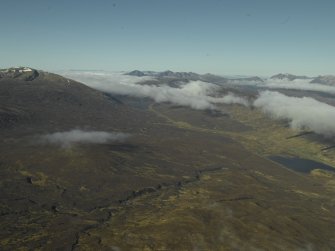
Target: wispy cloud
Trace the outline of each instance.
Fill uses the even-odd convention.
[[[72,145],[77,143],[90,144],[100,144],[110,142],[120,142],[125,140],[130,135],[123,133],[115,132],[93,131],[84,131],[76,129],[69,131],[61,132],[57,132],[40,136],[38,140],[39,143],[48,144],[52,144],[59,145],[63,147],[68,147]]]

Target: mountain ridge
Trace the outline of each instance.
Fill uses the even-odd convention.
[[[282,80],[286,79],[292,81],[298,79],[312,79],[306,76],[300,76],[287,73],[280,73],[275,75],[274,75],[269,78],[272,79],[278,79]]]
[[[149,77],[160,78],[173,78],[182,80],[201,81],[213,83],[218,84],[222,84],[227,83],[233,81],[252,81],[263,82],[263,79],[257,76],[246,77],[232,78],[222,76],[210,73],[203,74],[199,74],[194,72],[174,72],[169,70],[161,72],[133,70],[124,74],[125,75],[140,77],[149,76]]]

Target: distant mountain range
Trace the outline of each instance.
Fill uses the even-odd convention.
[[[200,74],[192,72],[174,72],[169,70],[161,72],[149,71],[143,71],[136,70],[125,73],[125,75],[141,77],[148,76],[158,78],[170,78],[182,80],[201,81],[213,83],[218,84],[230,83],[234,83],[242,81],[249,81],[261,83],[264,82],[264,79],[257,76],[232,78],[230,77],[225,77],[209,73],[205,74]],[[27,81],[31,81],[39,77],[39,75],[44,71],[39,71],[35,69],[28,67],[13,67],[5,69],[0,69],[0,79],[15,79]],[[303,76],[286,73],[280,73],[270,77],[269,79],[274,80],[286,80],[290,81],[299,80],[310,80],[309,83],[314,83],[335,86],[335,76],[329,75],[314,77]]]
[[[145,76],[149,76],[159,78],[171,78],[197,81],[197,80],[214,83],[218,84],[227,83],[231,81],[232,79],[225,77],[208,73],[206,74],[200,74],[192,72],[181,72],[165,71],[161,72],[147,71],[143,71],[135,70],[125,74],[125,75],[141,77]],[[256,77],[234,78],[233,81],[239,81],[237,80],[244,81],[254,81],[263,82],[263,79],[260,78],[255,76]]]
[[[164,77],[171,78],[187,79],[192,80],[198,80],[202,78],[202,76],[205,76],[210,74],[202,75],[192,72],[174,72],[169,70],[161,72],[147,71],[143,71],[135,70],[125,74],[126,75],[142,77],[143,76],[148,76],[164,78]]]
[[[312,79],[312,78],[305,76],[299,76],[286,73],[286,74],[281,73],[276,75],[275,75],[270,78],[271,79],[278,79],[282,80],[286,79],[292,81],[298,79]]]
[[[165,71],[161,72],[149,71],[143,71],[135,70],[124,74],[127,75],[141,77],[145,76],[149,76],[157,78],[172,78],[184,80],[190,80],[197,81],[197,80],[219,84],[226,83],[232,83],[242,81],[264,82],[264,79],[257,76],[247,77],[233,78],[225,77],[208,73],[206,74],[200,74],[192,72],[181,72]],[[335,76],[330,75],[314,77],[302,76],[285,73],[280,73],[270,77],[269,79],[274,80],[286,80],[290,81],[299,80],[310,80],[309,83],[315,83],[329,85],[335,85]]]

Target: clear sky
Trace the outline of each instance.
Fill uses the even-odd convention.
[[[270,75],[281,72],[310,75],[335,74],[335,0],[176,0],[52,0],[0,0],[0,67],[19,66],[29,66],[46,70],[81,69],[109,70],[113,71],[138,69],[143,70],[162,70],[206,72],[221,74]]]

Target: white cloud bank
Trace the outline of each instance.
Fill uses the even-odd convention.
[[[260,88],[275,89],[298,90],[310,91],[319,92],[330,94],[335,94],[335,86],[333,86],[322,84],[314,83],[310,83],[311,79],[296,79],[291,81],[287,79],[265,79],[264,82],[250,81],[242,81],[244,80],[235,81],[233,80],[229,82],[233,85],[242,86],[252,86]]]
[[[312,80],[308,79],[310,80],[297,79],[292,81],[286,80],[272,80],[270,79],[266,81],[265,86],[265,87],[273,89],[275,88],[280,89],[286,89],[299,90],[312,91],[321,92],[329,94],[335,94],[335,87],[327,85],[314,83],[312,83],[308,82]]]
[[[254,101],[253,105],[276,119],[281,119],[288,120],[292,128],[297,129],[306,129],[314,131],[316,133],[329,137],[333,137],[335,134],[335,107],[318,101],[309,97],[304,97],[300,98],[296,97],[290,97],[277,92],[269,91],[265,91],[260,93],[259,97]]]
[[[110,132],[98,131],[84,131],[76,129],[71,131],[61,132],[57,132],[40,136],[39,138],[39,142],[42,143],[59,145],[63,147],[69,147],[74,144],[78,143],[91,144],[100,144],[110,142],[121,142],[125,140],[130,135],[123,133]]]
[[[215,94],[220,87],[214,84],[198,81],[192,81],[188,83],[182,83],[177,87],[173,87],[166,85],[158,85],[138,84],[141,82],[154,79],[151,77],[143,77],[129,76],[119,73],[97,72],[74,72],[73,71],[60,73],[64,76],[81,82],[91,87],[105,92],[122,95],[127,95],[137,97],[142,97],[151,98],[156,102],[160,103],[165,102],[169,102],[177,105],[188,106],[194,109],[204,110],[205,109],[215,109],[215,104],[234,104],[249,105],[247,100],[243,97],[239,97],[231,93],[221,97],[214,97],[210,95]]]

